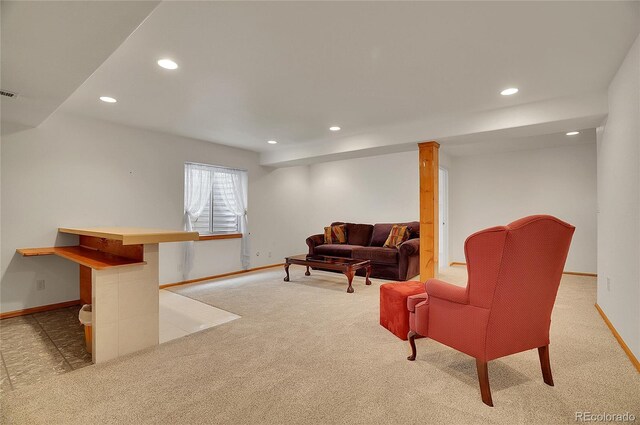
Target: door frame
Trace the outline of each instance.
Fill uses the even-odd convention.
[[[442,245],[442,249],[439,250],[439,269],[441,270],[449,267],[449,184],[449,178],[448,169],[444,167],[439,167],[439,216],[439,222],[438,226],[439,232],[439,239]]]

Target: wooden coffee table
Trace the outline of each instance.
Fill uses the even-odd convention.
[[[284,266],[286,274],[284,281],[287,282],[290,280],[289,275],[289,266],[293,264],[306,266],[305,277],[310,275],[309,267],[328,270],[334,270],[342,272],[348,278],[348,284],[347,293],[353,293],[352,280],[357,270],[362,269],[366,269],[366,285],[372,285],[369,278],[371,270],[370,260],[362,260],[346,258],[317,255],[308,255],[302,254],[289,257],[286,257]]]

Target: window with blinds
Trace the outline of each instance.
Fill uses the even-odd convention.
[[[201,234],[219,234],[240,233],[240,225],[238,216],[233,213],[224,202],[222,196],[223,188],[221,175],[225,169],[221,167],[211,166],[212,176],[212,185],[209,202],[205,207],[202,213],[193,224],[193,230],[197,231]],[[231,201],[235,206],[235,201],[231,200]]]

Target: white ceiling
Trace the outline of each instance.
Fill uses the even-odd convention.
[[[460,136],[522,128],[524,138],[596,126],[606,114],[605,90],[640,29],[640,2],[166,2],[159,5],[143,23],[62,106],[65,111],[262,152],[263,164],[284,165],[378,149],[405,149],[422,139],[441,138],[445,141]],[[159,68],[155,62],[162,57],[174,58],[181,67],[173,72]],[[517,85],[521,93],[511,97],[499,96],[500,89]],[[97,99],[104,94],[118,98],[117,104],[104,104]],[[335,134],[328,130],[329,125],[340,125],[344,130]],[[279,145],[266,145],[268,139],[277,139]]]
[[[594,128],[582,129],[578,135],[568,136],[563,132],[539,135],[517,136],[508,136],[493,133],[464,136],[441,140],[443,151],[452,156],[465,156],[534,149],[560,147],[573,145],[588,144],[595,143],[596,139],[596,132]]]
[[[2,1],[0,6],[1,22],[1,88],[20,95],[11,99],[3,97],[1,103],[3,133],[24,128],[37,126],[60,106],[136,28],[159,2],[155,1],[122,2],[92,1],[61,2],[57,1]]]

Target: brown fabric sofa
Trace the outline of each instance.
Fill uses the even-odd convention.
[[[371,277],[403,281],[411,278],[419,274],[419,222],[414,222],[404,223],[380,223],[376,225],[335,222],[331,225],[346,224],[347,244],[324,244],[324,234],[311,235],[306,240],[309,250],[309,255],[321,255],[371,260]],[[384,248],[383,246],[394,224],[407,225],[410,232],[409,240],[405,241],[399,248]],[[363,275],[365,270],[359,270],[358,274]]]

